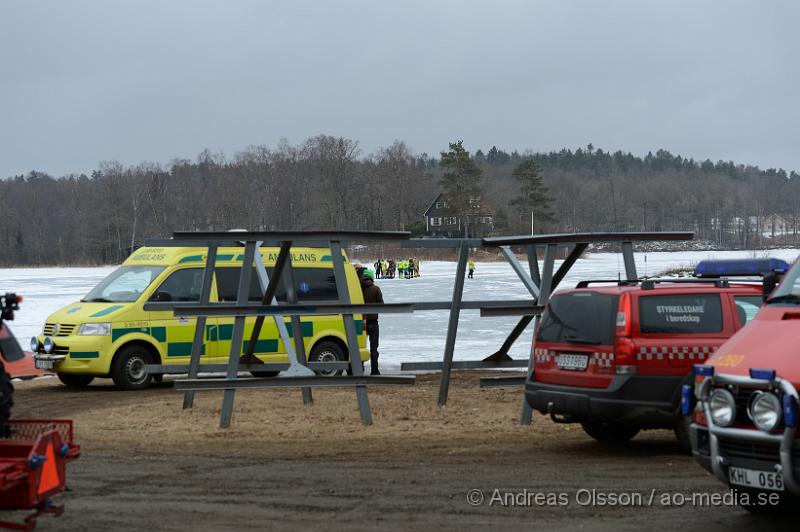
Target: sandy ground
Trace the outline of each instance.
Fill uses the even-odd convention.
[[[708,505],[692,494],[726,493],[725,488],[677,449],[671,431],[644,432],[627,445],[603,446],[589,439],[578,426],[556,424],[536,414],[533,427],[519,427],[520,389],[479,389],[477,372],[455,372],[447,408],[437,408],[438,375],[422,375],[414,387],[375,387],[370,393],[375,425],[362,427],[353,389],[317,389],[313,406],[304,408],[299,390],[238,391],[233,424],[229,430],[217,429],[221,392],[198,393],[194,410],[181,410],[182,397],[168,382],[145,392],[122,392],[103,381],[84,391],[67,390],[55,378],[17,383],[15,417],[68,417],[74,419],[83,454],[68,470],[71,491],[58,497],[68,507],[63,517],[41,517],[41,530],[256,530],[332,530],[417,529],[459,530],[518,529],[612,530],[643,529],[732,530],[770,524],[730,504]]]

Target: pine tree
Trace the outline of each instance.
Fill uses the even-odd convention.
[[[459,141],[449,144],[449,151],[441,153],[440,165],[444,171],[440,183],[442,191],[447,201],[451,214],[460,217],[467,236],[469,215],[480,209],[474,206],[476,200],[480,200],[481,191],[480,186],[482,171],[472,160],[469,153],[463,146],[463,141]]]
[[[530,215],[532,222],[531,233],[533,233],[535,224],[541,222],[548,222],[555,221],[550,205],[553,200],[548,194],[548,188],[544,185],[542,176],[540,175],[541,167],[532,159],[526,159],[514,169],[512,175],[518,183],[520,188],[519,196],[510,202],[517,210],[520,215]]]

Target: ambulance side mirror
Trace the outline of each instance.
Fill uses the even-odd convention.
[[[170,293],[166,292],[157,292],[152,296],[151,301],[158,302],[167,302],[172,301],[172,297]]]

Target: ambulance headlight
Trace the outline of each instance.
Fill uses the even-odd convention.
[[[111,324],[106,322],[104,323],[85,323],[80,326],[78,333],[78,335],[89,336],[106,336],[110,334],[111,328]]]
[[[38,338],[34,336],[30,340],[30,348],[33,353],[38,352],[39,347],[39,343]]]
[[[758,429],[768,432],[777,427],[781,420],[782,414],[782,405],[777,396],[772,393],[767,392],[757,394],[752,401],[750,405],[749,412],[750,418]]]
[[[710,412],[713,422],[718,425],[724,427],[732,425],[735,419],[736,411],[736,407],[735,400],[732,394],[726,389],[718,388],[713,391],[708,399]]]
[[[46,337],[43,342],[43,349],[45,353],[50,354],[53,352],[55,345],[53,339],[50,337]]]

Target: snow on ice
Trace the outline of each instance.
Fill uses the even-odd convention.
[[[20,311],[11,326],[23,346],[27,349],[29,337],[40,333],[46,318],[49,314],[84,296],[91,288],[112,271],[114,267],[91,268],[36,268],[0,269],[0,291],[21,293],[25,298]],[[381,317],[381,366],[388,369],[397,369],[402,361],[429,361],[442,360],[449,311],[429,311],[410,314],[388,314]],[[451,301],[454,280],[455,262],[428,262],[422,261],[420,278],[411,279],[377,280],[387,302],[432,301]],[[462,311],[456,346],[455,360],[480,359],[497,351],[518,318],[480,318],[478,311]],[[655,275],[668,270],[691,267],[701,260],[715,258],[777,257],[791,262],[798,256],[798,249],[762,251],[703,251],[635,253],[638,275]],[[526,291],[506,262],[477,263],[475,278],[465,280],[464,300],[491,299],[526,299]],[[586,255],[576,263],[559,288],[573,287],[577,281],[587,279],[616,279],[624,270],[621,255],[612,253],[597,253]],[[532,331],[529,327],[509,353],[515,358],[525,358],[529,354]]]

